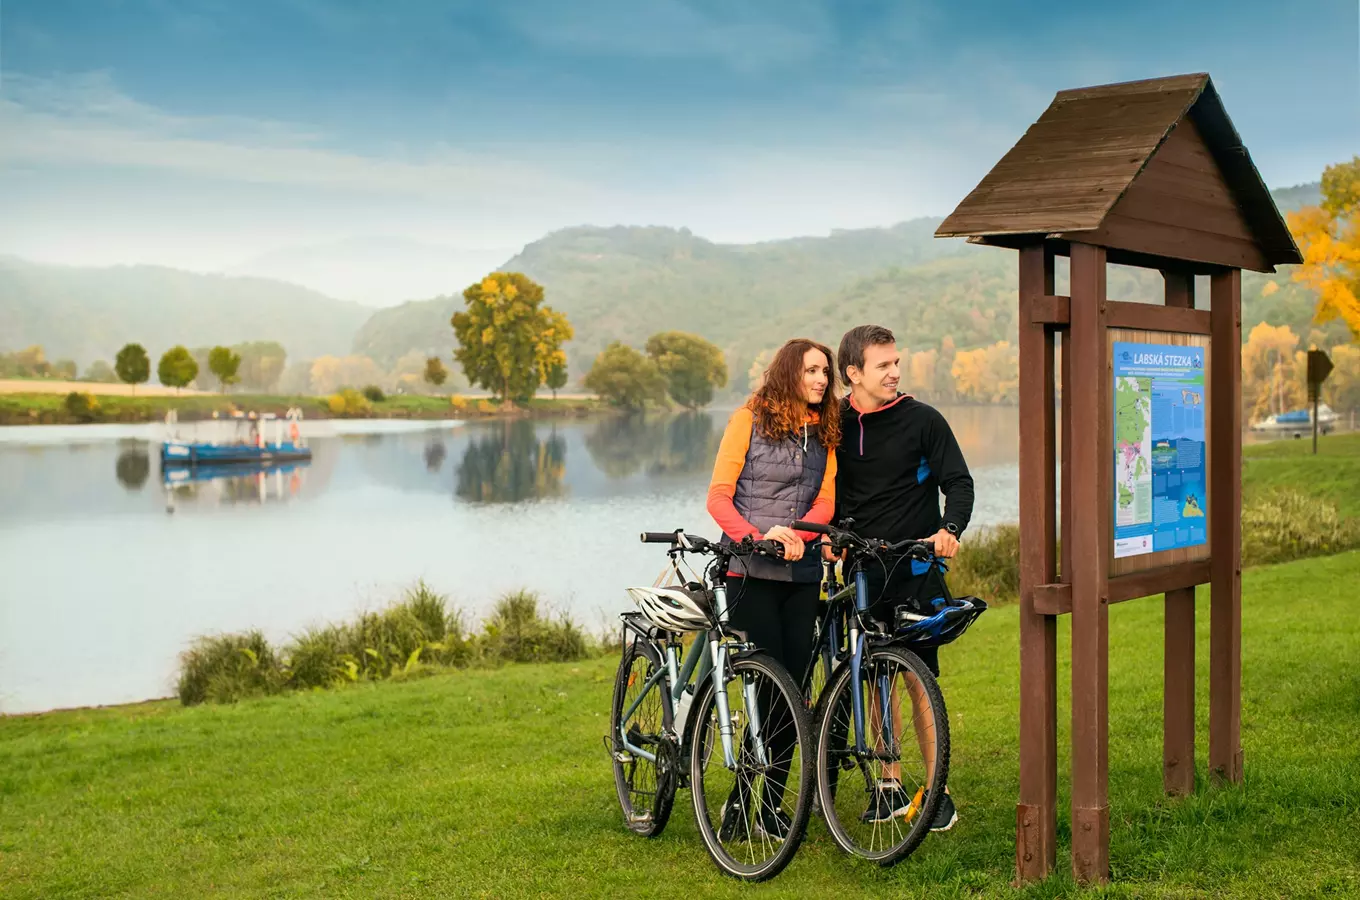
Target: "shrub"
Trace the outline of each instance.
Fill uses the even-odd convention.
[[[1360,520],[1343,517],[1334,503],[1307,495],[1293,489],[1279,488],[1253,498],[1244,504],[1242,515],[1242,565],[1260,565],[1316,556],[1333,554],[1360,547]]]
[[[450,406],[453,410],[458,413],[466,412],[469,406],[468,400],[460,395],[454,394],[449,397]]]
[[[961,543],[959,552],[950,565],[948,581],[951,592],[958,596],[969,595],[980,597],[990,604],[1017,601],[1019,593],[1019,527],[1013,524],[981,529]]]
[[[64,408],[71,417],[83,422],[89,422],[98,414],[100,406],[96,397],[90,393],[74,391],[68,394],[64,400]]]
[[[488,400],[482,399],[477,402],[476,408],[479,413],[486,414],[492,414],[496,412],[497,408],[495,404]]]
[[[327,397],[327,406],[331,414],[338,417],[364,417],[370,415],[373,409],[367,397],[351,388],[346,388]]]
[[[375,403],[379,403],[385,401],[385,395],[381,388],[376,385],[368,385],[363,388],[362,393],[365,398]]]
[[[483,650],[492,660],[522,662],[567,661],[586,658],[589,649],[584,632],[574,623],[564,616],[553,622],[539,615],[537,594],[527,591],[519,591],[504,596],[497,601],[491,617],[483,627]]]
[[[260,631],[256,630],[242,634],[201,637],[181,658],[182,667],[178,685],[178,695],[184,706],[205,702],[234,702],[249,697],[276,693],[282,688],[284,680],[278,657]]]

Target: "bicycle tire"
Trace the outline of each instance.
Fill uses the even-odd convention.
[[[817,749],[814,767],[820,808],[834,841],[844,852],[866,859],[884,867],[892,866],[909,856],[929,832],[943,796],[943,790],[926,791],[924,800],[904,838],[879,852],[871,852],[857,845],[836,814],[836,791],[840,786],[841,762],[831,763],[831,744],[833,740],[849,740],[849,732],[835,727],[835,717],[842,702],[848,706],[851,674],[849,659],[840,664],[819,701],[816,713]],[[950,745],[947,711],[939,685],[927,666],[916,654],[902,647],[880,645],[866,648],[862,672],[871,671],[875,662],[893,661],[909,669],[921,683],[931,706],[934,730],[935,770],[929,781],[934,785],[947,785]]]
[[[662,730],[654,736],[658,763],[634,755],[627,764],[618,757],[622,749],[618,741],[620,720],[628,700],[628,690],[633,674],[633,664],[640,658],[645,660],[648,668],[642,678],[648,678],[662,667],[661,658],[654,648],[639,639],[635,639],[625,648],[615,680],[610,718],[609,746],[617,793],[626,828],[649,839],[660,835],[668,823],[677,787],[676,778],[679,761],[674,742],[665,734],[671,727],[671,713],[669,704],[660,702]],[[637,792],[635,779],[639,769],[653,769],[653,801],[650,809],[640,812],[632,799]],[[658,692],[665,689],[668,681],[664,678],[649,690]]]
[[[712,678],[705,679],[695,698],[692,715],[696,730],[690,746],[690,786],[696,821],[703,843],[711,858],[724,874],[750,882],[765,881],[779,874],[794,857],[806,833],[815,785],[810,767],[813,750],[811,721],[796,681],[774,658],[760,650],[734,655],[728,663],[734,678],[739,678],[743,672],[752,671],[767,676],[787,704],[795,732],[794,751],[801,755],[796,796],[789,833],[772,856],[759,864],[745,865],[729,854],[718,839],[717,830],[708,817],[703,763],[706,757],[722,760],[721,750],[706,755],[707,724],[716,707]]]

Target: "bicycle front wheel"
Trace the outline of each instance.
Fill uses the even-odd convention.
[[[927,834],[937,812],[948,773],[949,738],[947,714],[938,683],[922,660],[904,648],[880,646],[867,649],[857,685],[848,659],[837,669],[819,703],[816,773],[820,806],[835,842],[845,851],[887,867],[907,857]],[[852,696],[858,692],[863,743],[858,740]]]
[[[635,640],[625,649],[616,677],[611,708],[609,744],[618,797],[626,826],[631,830],[646,837],[656,837],[665,828],[672,810],[678,765],[678,754],[672,740],[666,735],[671,713],[662,692],[668,687],[664,675],[653,683],[652,679],[661,671],[662,661],[654,648],[639,640]]]
[[[730,658],[723,695],[716,692],[711,678],[705,681],[694,701],[694,735],[691,745],[691,786],[697,824],[707,851],[723,873],[749,881],[762,881],[774,877],[790,863],[805,834],[815,784],[810,766],[813,750],[810,719],[794,678],[767,653],[754,652]],[[731,726],[728,746],[734,764],[729,767],[723,739],[722,705]]]

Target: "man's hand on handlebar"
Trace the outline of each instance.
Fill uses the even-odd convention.
[[[804,552],[804,544],[801,538],[791,528],[784,526],[776,526],[765,532],[764,539],[778,541],[784,547],[783,560],[791,562],[801,559]]]
[[[937,533],[930,537],[924,538],[922,540],[933,544],[935,555],[942,558],[951,558],[957,554],[959,547],[959,542],[956,537],[942,527]]]

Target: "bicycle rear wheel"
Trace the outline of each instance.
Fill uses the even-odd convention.
[[[882,646],[868,648],[856,686],[848,659],[837,670],[819,702],[816,771],[820,807],[835,842],[845,851],[888,867],[907,857],[927,834],[938,809],[948,772],[949,752],[948,722],[942,692],[928,668],[915,654],[898,647]],[[863,702],[864,748],[856,749],[852,692],[858,690]]]
[[[697,824],[707,851],[723,873],[748,881],[764,881],[777,875],[790,862],[804,838],[815,784],[810,765],[813,747],[810,719],[796,682],[780,664],[763,652],[752,652],[729,659],[725,693],[732,729],[731,744],[736,763],[735,769],[726,767],[720,732],[718,697],[711,679],[706,679],[694,701],[691,752],[691,788]],[[759,730],[764,760],[755,753],[754,732]]]
[[[645,837],[656,837],[665,828],[672,810],[678,771],[678,753],[673,742],[667,735],[671,717],[670,708],[662,694],[668,684],[665,676],[647,688],[647,682],[661,669],[662,663],[655,649],[641,640],[634,640],[625,648],[616,677],[611,708],[609,744],[618,797],[626,827]],[[651,760],[625,747],[620,739],[621,727],[630,744],[654,756]],[[622,717],[636,703],[636,707],[626,722]]]

